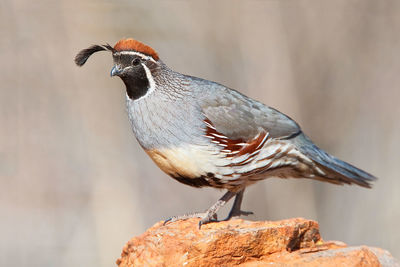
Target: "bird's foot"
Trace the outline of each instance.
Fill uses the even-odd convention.
[[[235,219],[239,219],[241,215],[242,216],[246,216],[253,215],[254,213],[250,211],[234,210],[230,212],[228,216],[225,220],[225,221]]]
[[[205,224],[211,222],[218,222],[217,215],[216,213],[212,214],[208,213],[210,212],[206,212],[200,213],[201,212],[197,212],[195,213],[186,214],[179,216],[174,216],[164,221],[163,225],[165,225],[168,223],[172,223],[181,220],[186,220],[192,218],[200,218],[199,227],[200,228],[202,224]]]
[[[238,193],[228,191],[214,204],[205,212],[203,213],[194,213],[181,216],[172,217],[164,222],[164,225],[169,222],[173,222],[179,220],[183,220],[191,218],[200,218],[199,225],[199,229],[200,229],[202,225],[212,222],[218,222],[217,215],[217,211],[228,201],[234,196]]]

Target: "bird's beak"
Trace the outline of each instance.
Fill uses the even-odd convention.
[[[110,75],[113,76],[119,75],[122,71],[122,67],[121,69],[120,65],[115,65],[111,70]]]

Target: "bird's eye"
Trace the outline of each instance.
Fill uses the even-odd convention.
[[[132,60],[132,65],[135,66],[139,65],[141,62],[142,61],[138,58],[136,58]]]

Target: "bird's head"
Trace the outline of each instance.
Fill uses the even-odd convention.
[[[113,57],[114,65],[111,70],[111,76],[118,76],[122,79],[126,86],[128,96],[133,100],[139,99],[147,94],[151,90],[155,90],[155,77],[159,71],[161,62],[160,61],[157,52],[152,48],[134,39],[122,39],[116,43],[114,47],[110,46],[109,44],[103,45],[94,45],[79,52],[75,58],[75,63],[79,66],[83,66],[89,57],[94,53],[100,51],[110,51]]]

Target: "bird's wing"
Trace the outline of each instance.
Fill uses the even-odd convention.
[[[282,113],[259,102],[252,100],[236,91],[225,88],[220,92],[204,96],[201,107],[205,116],[206,135],[215,144],[222,147],[222,150],[230,160],[229,167],[235,168],[236,173],[243,175],[257,175],[283,167],[290,166],[289,173],[280,172],[276,175],[283,177],[300,177],[316,179],[338,184],[353,183],[366,187],[370,187],[370,182],[377,179],[371,175],[330,155],[313,144],[311,140],[303,134],[297,123]]]
[[[294,145],[289,140],[302,133],[299,127],[293,120],[274,109],[270,108],[235,91],[227,88],[223,88],[214,93],[202,97],[200,102],[202,111],[204,115],[205,135],[218,150],[219,157],[226,161],[222,164],[218,163],[221,168],[220,171],[223,175],[222,181],[240,181],[241,177],[249,176],[258,177],[269,171],[290,165],[297,159],[298,153]],[[291,153],[296,158],[287,160],[285,156]],[[291,172],[286,176],[294,176]],[[279,175],[283,176],[283,171]]]
[[[297,123],[285,115],[276,110],[243,95],[236,91],[226,88],[222,89],[222,91],[211,95],[208,95],[202,99],[201,107],[205,116],[212,124],[215,128],[217,132],[221,133],[231,139],[241,139],[245,141],[251,140],[264,131],[269,137],[279,139],[285,139],[293,137],[301,132],[300,128]]]

